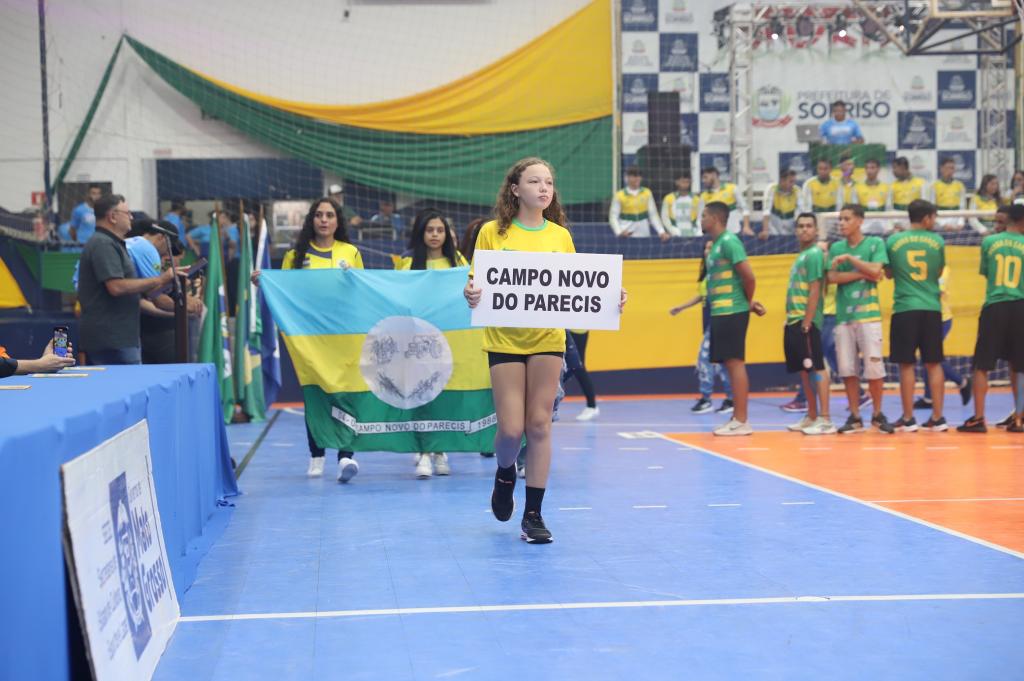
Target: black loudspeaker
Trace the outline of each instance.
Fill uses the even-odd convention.
[[[663,196],[669,192],[675,190],[675,179],[681,172],[691,172],[691,147],[679,144],[650,144],[639,149],[637,153],[637,164],[643,175],[643,184],[652,189],[659,204]],[[699,176],[693,184],[694,188],[699,186]]]
[[[680,101],[679,92],[648,92],[648,145],[679,145],[681,141]]]

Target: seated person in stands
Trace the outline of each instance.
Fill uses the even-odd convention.
[[[913,176],[907,158],[902,156],[894,159],[892,169],[894,177],[890,190],[893,210],[907,211],[911,202],[915,200],[924,199],[926,192],[926,183],[922,178]],[[903,220],[896,220],[893,224],[895,230],[901,230],[907,228],[907,222]]]
[[[883,212],[892,209],[892,201],[890,185],[879,180],[880,164],[876,159],[870,159],[865,162],[865,180],[855,186],[855,202],[863,207],[866,214],[863,223],[862,231],[866,234],[884,234],[891,231],[891,221],[872,217],[871,213]]]
[[[820,125],[819,130],[822,141],[827,144],[838,145],[860,144],[864,142],[864,138],[858,123],[847,115],[847,108],[845,102],[838,100],[831,104],[831,118]]]
[[[822,158],[817,161],[816,168],[817,174],[805,181],[802,190],[804,197],[804,205],[809,206],[810,210],[816,213],[836,211],[841,188],[840,180],[832,175],[832,162],[827,158]]]
[[[662,203],[661,214],[661,220],[664,227],[673,236],[701,236],[702,232],[696,222],[696,197],[692,191],[692,179],[689,171],[683,171],[676,176],[675,182],[676,189],[665,196]]]
[[[652,228],[664,242],[672,237],[662,225],[652,191],[641,185],[642,179],[641,171],[636,166],[630,166],[625,170],[626,186],[613,196],[609,211],[609,223],[612,230],[617,236],[625,238],[632,237],[646,238],[652,236]]]
[[[345,194],[343,185],[339,184],[331,184],[328,190],[329,197],[333,199],[341,206],[344,223],[347,228],[357,227],[363,222],[363,218],[353,209],[345,205]]]
[[[993,174],[985,174],[981,179],[977,191],[971,198],[969,204],[969,210],[992,212],[994,214],[1002,202],[998,177]],[[980,234],[985,234],[992,230],[994,226],[993,220],[989,218],[982,219],[974,217],[968,220],[971,227]]]
[[[962,182],[955,178],[956,162],[953,157],[945,157],[940,160],[939,171],[939,178],[930,186],[928,200],[934,204],[939,211],[956,210],[964,210],[966,206],[967,193],[966,188]],[[965,224],[964,219],[959,217],[947,218],[936,218],[936,228],[946,231],[955,231],[963,228]]]
[[[796,184],[797,172],[791,168],[781,172],[779,182],[769,184],[765,191],[762,205],[763,219],[760,238],[765,239],[770,235],[793,235],[795,230],[796,215],[805,211],[803,204],[802,192],[797,189]]]
[[[725,203],[730,212],[727,223],[727,231],[734,233],[741,233],[744,235],[755,236],[750,226],[750,215],[745,199],[734,183],[721,181],[719,171],[715,166],[709,166],[702,169],[701,178],[703,190],[700,195],[696,215],[702,215],[705,206],[710,203],[715,202]]]
[[[18,360],[10,357],[2,346],[0,349],[0,378],[5,378],[14,375],[25,375],[35,373],[54,373],[64,368],[74,366],[76,362],[74,358],[73,348],[70,342],[68,343],[67,356],[61,357],[54,354],[52,339],[47,345],[40,358],[32,360]]]
[[[375,226],[386,227],[390,227],[400,239],[403,236],[404,228],[404,222],[402,216],[394,212],[394,204],[389,200],[379,200],[378,212],[370,218],[370,223]]]
[[[840,157],[839,162],[840,173],[838,178],[839,186],[837,197],[838,208],[848,204],[855,203],[854,198],[854,190],[856,182],[854,174],[856,169],[855,164],[851,156],[848,152],[844,152]]]

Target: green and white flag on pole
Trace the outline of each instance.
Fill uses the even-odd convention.
[[[262,327],[257,292],[251,281],[253,262],[251,231],[247,215],[242,214],[239,224],[239,239],[240,257],[237,280],[237,303],[234,346],[234,371],[237,402],[253,423],[265,420],[266,407],[264,397],[261,358]]]
[[[222,255],[222,234],[215,213],[211,218],[212,233],[210,241],[209,260],[204,295],[206,310],[201,333],[198,357],[200,363],[211,363],[215,365],[219,379],[223,412],[226,423],[231,421],[234,412],[235,396],[232,378],[232,368],[225,285],[224,278],[224,263]]]

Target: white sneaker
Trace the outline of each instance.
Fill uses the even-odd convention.
[[[516,466],[518,478],[522,479],[526,479],[526,467],[524,462],[521,466],[517,460]]]
[[[718,436],[745,436],[753,434],[753,430],[749,423],[741,422],[733,418],[723,425],[713,431],[713,435]]]
[[[819,417],[814,423],[802,430],[805,435],[815,436],[820,435],[836,434],[838,432],[837,428],[830,419]]]
[[[817,422],[817,419],[813,419],[805,415],[798,423],[792,424],[786,427],[791,432],[802,432],[805,428],[809,428]]]
[[[318,477],[322,476],[324,469],[324,463],[325,457],[311,457],[308,469],[307,470],[307,476],[312,477]]]
[[[353,458],[345,457],[338,461],[338,472],[337,477],[338,481],[344,483],[349,481],[359,472],[359,465]]]
[[[450,474],[450,468],[447,455],[444,453],[432,453],[431,457],[435,473],[440,476],[446,476]]]
[[[591,420],[600,414],[600,411],[598,407],[586,407],[577,415],[576,420],[579,421],[587,421]]]
[[[431,477],[433,473],[433,468],[431,460],[431,455],[426,453],[420,453],[418,455],[415,472],[417,479],[426,479]]]

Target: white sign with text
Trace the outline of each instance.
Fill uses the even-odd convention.
[[[474,256],[474,286],[483,290],[480,303],[472,312],[472,326],[535,328],[556,328],[598,330],[618,330],[620,325],[619,305],[622,277],[622,255],[576,254],[477,250]]]
[[[152,471],[147,420],[142,421],[61,467],[65,514],[65,552],[89,658],[96,680],[149,680],[177,624],[180,612],[166,552]]]

